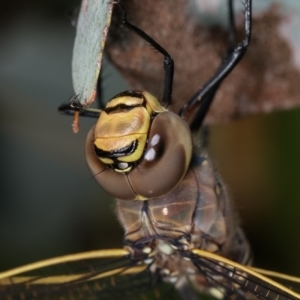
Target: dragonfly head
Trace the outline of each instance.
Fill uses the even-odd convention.
[[[126,200],[144,200],[159,197],[173,190],[183,178],[189,166],[192,153],[192,139],[190,129],[180,117],[164,108],[155,97],[145,91],[127,91],[116,96],[107,103],[106,108],[102,111],[96,124],[91,130],[87,139],[86,148],[87,162],[99,184],[114,197]]]

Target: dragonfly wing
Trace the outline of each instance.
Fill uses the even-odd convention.
[[[219,299],[272,299],[277,300],[296,299],[300,299],[300,295],[294,291],[263,275],[250,267],[239,264],[217,255],[197,249],[195,249],[190,257],[199,271],[201,278],[205,278],[209,287],[204,291],[213,295]],[[197,277],[195,277],[194,284],[197,289]]]
[[[180,299],[177,294],[173,286],[163,283],[160,279],[150,272],[148,265],[144,264],[138,265],[131,260],[124,250],[120,250],[119,256],[113,255],[109,256],[109,250],[107,250],[104,256],[100,255],[106,251],[96,251],[90,252],[88,259],[86,256],[79,259],[76,254],[72,256],[58,258],[55,263],[48,263],[52,261],[50,260],[12,270],[4,273],[0,273],[0,299],[5,300],[12,300],[43,299],[52,300],[56,299],[65,300],[70,299],[74,300],[81,299],[87,300],[102,299],[144,299],[164,299],[164,295],[168,295],[168,299]]]
[[[191,300],[190,294],[195,299],[213,299],[200,296],[199,292],[204,292],[216,299],[272,299],[276,300],[295,299],[300,299],[300,295],[268,278],[257,271],[216,255],[200,250],[193,250],[189,257],[198,270],[191,282],[191,285],[173,285],[162,281],[159,273],[151,272],[149,264],[133,262],[130,258],[128,251],[121,249],[115,250],[101,250],[60,257],[43,261],[0,273],[0,300],[57,300],[72,300],[121,299],[140,300],[163,299],[171,299],[175,300],[186,299]],[[203,278],[205,278],[207,289],[203,289]],[[198,278],[202,278],[202,283],[197,282]]]

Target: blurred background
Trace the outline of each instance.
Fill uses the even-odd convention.
[[[23,3],[17,0],[0,2],[0,126],[1,152],[0,233],[1,238],[0,253],[0,270],[55,256],[89,250],[118,247],[122,247],[122,231],[114,214],[114,203],[92,179],[85,162],[84,145],[86,135],[94,120],[81,119],[81,129],[76,136],[71,129],[72,118],[58,114],[57,107],[72,96],[71,67],[72,50],[75,32],[68,19],[68,12],[80,5],[80,1],[70,0],[27,1]],[[227,124],[220,124],[211,128],[210,151],[231,194],[242,225],[252,245],[255,265],[300,276],[300,192],[298,186],[300,179],[300,109],[250,117]],[[104,70],[104,99],[108,99],[115,94],[126,89],[126,85],[114,70],[108,67],[106,62]]]

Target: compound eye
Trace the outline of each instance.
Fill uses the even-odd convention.
[[[186,123],[177,115],[171,112],[164,112],[157,115],[154,119],[151,126],[147,146],[143,159],[137,167],[128,174],[128,178],[132,187],[138,195],[146,199],[160,197],[170,192],[181,182],[185,175],[190,164],[192,153],[192,138],[190,130]]]

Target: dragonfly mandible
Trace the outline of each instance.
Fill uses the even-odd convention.
[[[254,270],[244,266],[251,262],[250,252],[248,243],[242,231],[232,215],[232,211],[226,190],[204,149],[196,147],[193,141],[192,131],[198,131],[219,86],[244,55],[250,41],[251,31],[251,0],[245,2],[245,29],[243,41],[236,45],[232,45],[216,73],[180,111],[179,116],[167,110],[171,100],[173,76],[173,62],[169,53],[146,34],[127,20],[126,12],[119,3],[123,26],[137,33],[164,56],[165,77],[163,98],[161,103],[147,91],[129,91],[119,94],[110,100],[100,115],[98,122],[88,135],[86,146],[87,160],[94,177],[104,189],[117,198],[118,217],[125,230],[125,250],[98,251],[49,260],[12,270],[1,274],[4,299],[143,299],[145,293],[151,293],[151,297],[165,299],[198,299],[198,292],[206,293],[216,298],[251,299],[300,299],[298,294],[268,279]],[[74,101],[73,105],[84,114],[89,111]],[[235,26],[232,18],[230,26]],[[48,270],[52,275],[46,276]],[[229,4],[232,10],[232,0]]]

